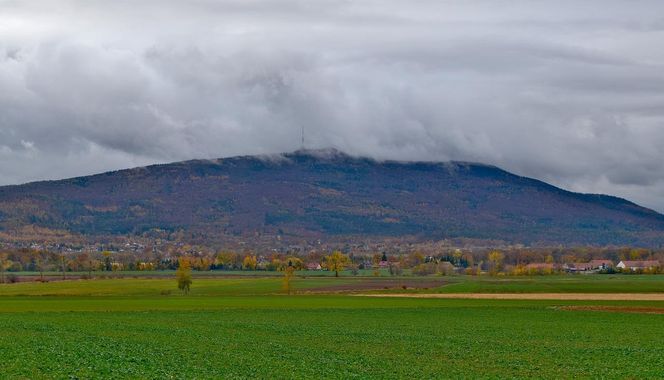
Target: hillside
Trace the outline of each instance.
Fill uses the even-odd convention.
[[[118,171],[73,179],[0,187],[0,231],[17,231],[26,226],[68,231],[89,236],[140,234],[156,230],[176,231],[208,241],[223,242],[225,238],[242,237],[248,240],[269,236],[281,239],[318,239],[407,237],[420,240],[435,240],[458,237],[501,240],[513,243],[536,244],[605,244],[659,246],[664,242],[664,216],[620,198],[603,195],[588,195],[569,192],[539,181],[514,175],[495,167],[474,163],[384,162],[349,156],[334,150],[300,151],[283,155],[237,157],[214,160],[199,160]]]

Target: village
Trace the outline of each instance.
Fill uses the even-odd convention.
[[[522,276],[593,274],[657,274],[663,272],[664,252],[658,250],[615,248],[539,248],[504,247],[500,249],[478,248],[455,248],[438,244],[396,245],[389,249],[386,243],[371,247],[367,245],[347,246],[337,249],[317,249],[301,246],[291,246],[285,249],[265,251],[253,250],[216,250],[205,247],[175,243],[148,245],[137,242],[127,242],[122,245],[105,245],[85,246],[76,248],[60,246],[55,251],[38,244],[20,248],[3,248],[0,252],[0,282],[10,282],[32,280],[44,280],[44,273],[50,273],[50,279],[73,278],[91,278],[115,272],[143,272],[176,270],[182,259],[187,260],[193,270],[204,272],[244,271],[263,272],[280,272],[290,267],[303,276],[340,269],[343,276],[450,276],[455,275]],[[330,263],[333,256],[337,257],[335,264]]]

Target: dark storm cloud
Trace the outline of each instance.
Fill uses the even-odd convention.
[[[489,1],[254,1],[58,1],[0,1],[0,184],[87,174],[105,170],[192,158],[209,158],[240,154],[267,154],[298,149],[300,127],[305,126],[308,146],[336,148],[381,159],[468,160],[489,163],[578,191],[616,194],[664,211],[664,36],[664,5],[658,1],[511,2]]]

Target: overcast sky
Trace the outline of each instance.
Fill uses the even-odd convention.
[[[300,128],[304,125],[309,148],[335,147],[352,154],[403,160],[465,160],[493,164],[522,175],[535,177],[572,190],[618,195],[664,212],[664,1],[497,1],[288,0],[182,1],[63,1],[0,1],[0,185],[61,178],[159,162],[291,151],[299,148]]]

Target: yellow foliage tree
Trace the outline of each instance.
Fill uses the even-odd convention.
[[[189,260],[186,258],[179,258],[179,264],[178,268],[176,272],[176,277],[178,285],[178,288],[186,294],[190,291],[191,283],[192,285],[191,266]]]
[[[226,251],[218,253],[215,262],[216,265],[221,267],[225,269],[231,268],[240,263],[239,256],[237,253]]]
[[[292,286],[292,280],[294,276],[295,270],[296,269],[292,266],[288,266],[284,271],[283,288],[286,293],[290,295],[291,294]]]
[[[512,272],[512,275],[519,276],[527,275],[528,273],[528,271],[525,265],[521,264],[519,264],[515,266]]]
[[[0,284],[5,283],[5,270],[9,268],[10,267],[12,263],[8,259],[8,254],[4,253],[0,253]]]
[[[286,259],[288,265],[293,267],[296,270],[301,270],[305,269],[305,267],[304,263],[301,259],[297,257],[291,256]]]
[[[341,271],[350,263],[350,259],[345,255],[339,251],[335,251],[330,255],[326,257],[326,263],[328,270],[335,272],[335,277],[339,277],[339,271]]]
[[[493,251],[489,253],[487,258],[490,266],[489,271],[490,275],[495,275],[502,270],[502,268],[504,257],[503,253],[499,251]]]
[[[243,269],[248,270],[255,270],[257,266],[257,257],[255,256],[249,255],[244,258],[243,263]]]

